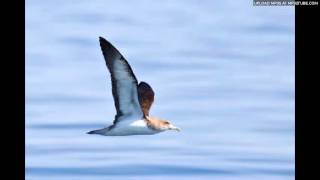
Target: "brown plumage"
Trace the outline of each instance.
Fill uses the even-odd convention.
[[[154,100],[154,95],[155,95],[153,90],[152,89],[150,85],[145,82],[140,82],[138,86],[138,96],[140,105],[142,110],[145,117],[149,116],[149,111]]]
[[[144,119],[146,122],[148,127],[149,127],[155,130],[159,130],[161,131],[163,127],[166,127],[170,125],[170,124],[168,121],[164,120],[154,117],[150,117],[149,114],[150,109],[154,100],[155,93],[154,92],[150,85],[147,83],[142,81],[142,82],[139,83],[138,88],[138,96],[140,105],[144,115]]]
[[[164,127],[166,127],[170,125],[170,123],[168,121],[164,120],[154,117],[148,117],[150,116],[146,117],[146,121],[148,126],[149,127],[156,130],[160,130]]]

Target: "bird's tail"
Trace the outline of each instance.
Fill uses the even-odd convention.
[[[87,134],[105,134],[107,130],[106,128],[102,128],[104,129],[100,129],[87,132]]]
[[[99,129],[87,132],[87,134],[102,134],[106,131],[105,128],[103,129]]]
[[[87,134],[97,134],[96,131],[98,130],[95,130],[87,132]]]

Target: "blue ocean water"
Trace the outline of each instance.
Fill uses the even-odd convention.
[[[161,1],[139,0],[126,1],[96,0],[43,1],[37,0],[26,0],[26,180],[76,180],[136,179],[143,180],[156,179],[185,180],[198,179],[247,180],[294,179],[294,143],[294,98],[294,7],[254,7],[251,1],[241,0],[235,1],[189,0]],[[106,69],[98,41],[98,36],[103,36],[115,45],[130,63],[138,79],[148,82],[156,92],[155,102],[151,110],[151,115],[167,119],[182,129],[181,133],[167,132],[152,136],[107,137],[86,134],[87,131],[103,127],[112,123],[115,112],[111,91],[110,77]]]

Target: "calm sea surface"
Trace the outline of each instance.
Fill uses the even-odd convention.
[[[294,7],[253,7],[250,0],[199,1],[195,0],[156,1],[144,0],[121,1],[97,0],[42,1],[38,0],[26,0],[26,180],[121,180],[126,179],[149,180],[179,179],[183,180],[204,179],[231,180],[273,180],[294,179],[294,143],[294,103]],[[86,134],[87,131],[103,127],[112,123],[115,112],[111,91],[111,83],[98,42],[98,36],[103,36],[115,45],[129,61],[138,79],[150,83],[157,94],[151,111],[151,115],[167,119],[182,129],[181,133],[167,132],[152,136],[107,137]]]

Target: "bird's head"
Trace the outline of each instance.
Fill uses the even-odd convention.
[[[160,123],[160,129],[163,130],[174,130],[179,132],[180,130],[181,129],[177,127],[172,124],[168,121],[164,120],[161,120]]]
[[[173,130],[178,131],[179,133],[180,129],[169,122],[169,121],[153,117],[151,117],[147,116],[148,122],[149,125],[155,129],[160,131]]]

